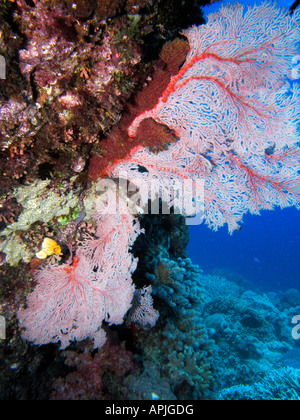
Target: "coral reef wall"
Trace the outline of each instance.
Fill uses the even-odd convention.
[[[184,217],[178,215],[133,217],[129,214],[103,217],[96,209],[100,194],[98,180],[109,175],[115,177],[114,170],[123,166],[145,179],[151,172],[159,178],[163,169],[182,180],[188,174],[205,175],[213,228],[228,222],[230,230],[235,229],[244,212],[299,203],[299,188],[290,181],[298,170],[300,152],[293,136],[297,121],[299,92],[297,86],[288,100],[276,94],[275,108],[269,107],[273,90],[283,87],[280,70],[289,71],[276,38],[273,45],[260,38],[267,50],[274,47],[278,66],[272,74],[269,53],[259,62],[260,52],[247,52],[239,42],[232,49],[231,38],[226,45],[234,57],[225,57],[217,39],[200,55],[196,44],[203,38],[208,44],[215,25],[223,35],[218,16],[231,21],[230,31],[236,30],[231,17],[243,18],[243,8],[225,8],[204,27],[199,5],[206,1],[188,0],[73,0],[3,0],[0,4],[0,55],[5,58],[6,74],[0,81],[0,313],[6,321],[6,339],[0,342],[0,396],[4,399],[152,399],[196,399],[272,395],[285,395],[296,399],[299,394],[297,353],[287,332],[287,320],[299,310],[299,296],[293,290],[283,296],[265,296],[221,276],[207,276],[187,258],[188,231]],[[298,14],[291,18],[266,5],[262,7],[265,19],[276,16],[273,31],[282,30],[281,21],[291,29],[282,37],[290,55],[295,52]],[[228,104],[224,127],[215,127],[219,135],[211,137],[210,125],[205,135],[198,107],[205,96],[209,118],[216,119]],[[249,12],[253,19],[252,26],[244,21],[243,30],[256,34],[255,22],[263,20],[255,7]],[[253,97],[252,82],[269,92],[268,100]],[[182,105],[196,108],[185,122],[180,114]],[[243,151],[245,131],[248,142],[246,163]],[[262,115],[261,126],[252,121],[257,112]],[[186,31],[184,40],[177,31],[198,24]],[[260,134],[264,125],[268,126],[269,138]],[[284,385],[281,394],[276,391],[276,380]],[[240,50],[251,57],[241,60]],[[248,117],[251,121],[249,133],[245,121]],[[270,119],[272,108],[278,119]],[[293,117],[290,127],[286,111]],[[282,135],[287,125],[289,137]]]
[[[36,286],[36,271],[52,264],[63,267],[71,261],[80,245],[88,238],[96,238],[97,228],[92,218],[96,191],[93,182],[93,173],[92,156],[100,158],[102,168],[121,156],[122,140],[119,136],[115,143],[113,130],[122,131],[122,124],[116,128],[122,116],[127,113],[131,119],[144,108],[151,95],[139,96],[135,101],[133,96],[154,79],[154,87],[162,74],[166,83],[185,58],[187,47],[185,42],[170,43],[178,34],[178,28],[201,23],[200,1],[190,0],[90,1],[23,0],[5,1],[0,2],[0,55],[5,58],[6,78],[0,80],[0,312],[6,320],[6,340],[0,342],[1,386],[1,397],[5,399],[46,399],[52,394],[54,378],[65,376],[76,369],[80,371],[79,363],[65,362],[66,356],[54,345],[35,347],[21,339],[16,313]],[[125,343],[130,347],[127,337],[131,327],[108,330],[109,339],[107,344],[115,353],[133,360],[135,355],[131,348],[121,353]],[[171,219],[165,223],[170,226],[170,243],[177,258],[183,255],[187,239],[180,245],[175,242],[182,228]],[[148,134],[156,130],[156,135],[148,140],[148,144],[158,147],[157,140],[161,139],[162,147],[174,140],[170,131],[149,125]],[[110,389],[112,396],[118,393],[113,388],[114,369],[107,355],[97,379],[111,371],[104,389]],[[86,357],[93,364],[93,356],[89,352],[91,342],[75,343],[72,350],[78,355],[87,352]],[[59,251],[47,254],[45,260],[38,258],[42,253],[45,239],[53,241]],[[137,287],[143,287],[145,282],[139,282],[138,275],[135,280]],[[136,362],[131,364],[130,372],[135,374]],[[55,385],[55,398],[62,389]],[[181,57],[176,60],[172,45]],[[99,398],[108,397],[99,391]],[[167,47],[161,52],[162,46],[167,43]]]

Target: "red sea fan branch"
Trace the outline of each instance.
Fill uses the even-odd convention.
[[[271,209],[276,205],[283,207],[294,205],[298,205],[300,201],[300,180],[298,172],[300,168],[299,150],[294,149],[272,155],[269,155],[265,158],[257,157],[253,157],[245,162],[240,158],[231,154],[230,159],[234,167],[235,164],[240,175],[245,181],[249,190],[249,196],[251,203],[249,207],[250,211],[256,213],[261,209]],[[293,161],[294,165],[287,167],[283,164],[288,159]],[[298,160],[294,158],[298,157]]]

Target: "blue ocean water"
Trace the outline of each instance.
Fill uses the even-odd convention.
[[[242,229],[229,236],[227,227],[222,227],[218,232],[213,232],[205,224],[190,227],[191,240],[188,249],[190,258],[206,272],[211,272],[216,268],[229,270],[242,276],[264,290],[286,290],[290,288],[296,288],[300,290],[300,212],[294,208],[262,212],[261,216],[248,215],[244,216]]]

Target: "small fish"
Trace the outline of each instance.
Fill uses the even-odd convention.
[[[46,237],[43,241],[42,245],[42,249],[36,255],[37,258],[40,259],[45,259],[49,256],[54,255],[52,254],[59,255],[61,252],[61,248],[57,243],[56,241],[50,238]]]
[[[256,257],[254,258],[254,262],[260,264],[260,260]]]

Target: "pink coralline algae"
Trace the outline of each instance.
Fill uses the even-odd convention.
[[[117,99],[121,94],[117,87],[116,76],[118,75],[124,79],[123,89],[125,89],[125,77],[131,75],[134,67],[140,60],[138,49],[135,43],[125,36],[122,40],[125,44],[121,53],[116,40],[124,22],[118,21],[103,33],[99,32],[90,38],[90,42],[85,41],[88,36],[88,28],[86,34],[82,34],[77,27],[76,19],[61,5],[56,4],[54,9],[49,8],[46,1],[36,2],[34,9],[26,7],[21,14],[21,29],[28,36],[28,41],[20,52],[20,65],[21,71],[28,81],[34,81],[38,95],[37,102],[44,106],[46,100],[54,106],[60,123],[66,129],[73,128],[74,136],[78,135],[74,127],[78,127],[87,142],[89,137],[102,131],[110,126],[105,127],[103,107],[106,107],[106,116],[110,111],[112,115],[120,113],[122,101]],[[130,59],[125,56],[128,52]]]
[[[131,275],[135,270],[138,261],[130,254],[129,249],[141,231],[138,223],[124,208],[124,213],[112,215],[95,214],[97,225],[96,239],[86,239],[75,255],[72,264],[64,264],[60,265],[52,263],[36,273],[35,278],[38,284],[34,290],[27,298],[27,308],[18,312],[20,327],[25,329],[23,337],[39,345],[59,342],[63,350],[74,340],[80,341],[88,337],[93,339],[95,348],[101,347],[105,341],[105,331],[101,328],[103,320],[110,324],[121,324],[125,315],[130,308],[134,292]]]
[[[0,171],[2,175],[0,181],[1,188],[19,184],[19,180],[31,182],[39,175],[39,165],[46,163],[52,165],[53,178],[62,173],[67,180],[72,174],[72,168],[80,157],[87,159],[92,148],[119,119],[126,101],[130,96],[139,77],[141,52],[138,42],[126,35],[127,25],[126,17],[117,17],[108,26],[94,17],[88,20],[78,20],[70,11],[65,2],[60,2],[44,0],[28,2],[21,0],[15,6],[15,12],[11,19],[14,24],[13,28],[18,34],[6,23],[8,35],[2,36],[0,40],[0,54],[9,58],[7,71],[12,77],[0,82]]]
[[[132,180],[180,181],[187,178],[193,181],[204,179],[204,202],[198,202],[198,210],[202,209],[203,203],[206,223],[215,230],[227,222],[230,232],[238,228],[238,223],[247,211],[257,214],[263,209],[271,209],[275,206],[298,206],[300,198],[299,170],[300,156],[298,146],[300,139],[297,127],[300,115],[300,88],[297,81],[287,80],[292,78],[294,57],[299,53],[299,32],[300,15],[299,11],[292,16],[271,4],[265,3],[261,6],[244,7],[238,4],[221,8],[219,12],[210,15],[208,24],[198,27],[193,27],[183,32],[190,44],[190,51],[184,64],[178,74],[174,77],[154,108],[146,111],[136,118],[129,128],[128,135],[135,137],[142,121],[151,118],[175,131],[180,140],[166,150],[156,155],[145,149],[136,149],[128,159],[116,167],[111,166],[109,173],[116,175],[119,170],[127,170]],[[140,165],[149,172],[139,170]]]

